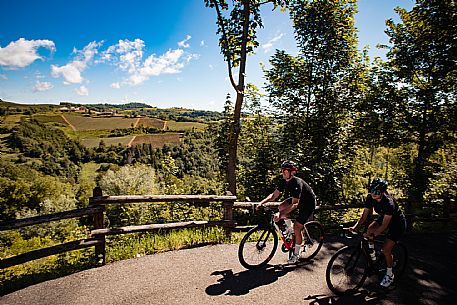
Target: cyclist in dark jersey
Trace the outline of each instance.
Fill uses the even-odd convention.
[[[387,266],[387,271],[385,276],[381,282],[381,286],[386,287],[390,286],[394,279],[392,271],[393,260],[392,253],[392,249],[395,244],[400,238],[406,230],[406,220],[404,215],[395,201],[387,191],[387,183],[384,179],[376,178],[369,184],[368,189],[370,194],[366,197],[363,213],[355,225],[349,229],[354,230],[360,225],[364,223],[373,210],[380,216],[370,224],[367,231],[364,235],[371,240],[376,236],[379,235],[388,229],[386,235],[386,239],[383,245],[383,253],[385,257]],[[369,242],[370,248],[374,248],[373,242]]]
[[[298,209],[298,216],[294,224],[293,230],[294,230],[296,246],[295,245],[294,254],[289,258],[289,263],[294,263],[298,261],[303,240],[303,237],[301,231],[304,225],[315,209],[316,201],[316,197],[311,187],[302,179],[295,176],[295,175],[298,170],[295,163],[291,161],[284,161],[281,165],[282,176],[279,180],[275,191],[261,201],[257,208],[258,209],[265,203],[276,200],[283,192],[286,199],[279,205],[279,212],[275,214],[274,221],[277,222],[288,217],[291,212]]]

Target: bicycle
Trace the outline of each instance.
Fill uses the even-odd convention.
[[[295,237],[293,231],[285,236],[273,220],[274,214],[273,210],[267,207],[263,207],[265,219],[256,226],[248,231],[241,241],[238,250],[238,257],[241,265],[248,269],[255,269],[266,265],[273,257],[278,247],[278,236],[280,236],[283,243],[281,248],[284,253],[289,253],[289,258],[293,255],[295,244]],[[324,233],[322,225],[316,221],[310,221],[304,224],[303,233],[304,248],[300,259],[305,259],[309,260],[315,257],[323,245]]]
[[[376,260],[371,259],[368,244],[368,240],[359,232],[352,233],[359,238],[358,242],[354,245],[345,246],[338,250],[330,259],[326,269],[326,281],[328,286],[331,291],[338,295],[353,293],[360,288],[368,277],[375,274],[378,276],[379,282],[385,274],[387,269],[385,258],[381,251],[376,251]],[[394,279],[394,283],[397,282],[401,275],[404,271],[407,263],[408,256],[406,247],[402,243],[398,242],[393,247],[392,251],[394,262],[393,267]],[[380,240],[375,240],[375,245],[383,242]],[[346,233],[343,235],[347,238],[353,238]],[[346,228],[342,230],[349,232],[349,229]]]

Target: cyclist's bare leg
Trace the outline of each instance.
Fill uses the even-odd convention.
[[[289,216],[288,215],[287,213],[284,213],[289,210],[291,205],[291,201],[289,200],[284,200],[279,206],[279,212],[274,214],[274,221],[276,222],[280,220],[281,218],[285,218]]]
[[[302,230],[304,226],[304,225],[300,223],[297,221],[295,221],[294,224],[295,243],[297,245],[301,245],[303,241]]]
[[[378,222],[374,221],[369,225],[369,226],[367,230],[366,236],[371,237],[375,234],[374,233],[379,227],[380,226]]]
[[[393,262],[392,249],[395,244],[395,242],[389,239],[386,239],[383,245],[383,253],[385,257],[387,267],[391,268],[393,266]]]

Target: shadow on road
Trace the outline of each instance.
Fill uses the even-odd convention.
[[[387,289],[380,288],[377,281],[369,278],[360,291],[355,294],[343,296],[323,295],[313,295],[303,298],[311,303],[320,305],[329,304],[409,304],[413,305],[430,304],[436,305],[451,304],[456,304],[457,296],[456,284],[457,282],[457,262],[454,257],[457,252],[457,233],[440,234],[432,233],[426,234],[409,234],[404,236],[403,243],[407,246],[409,258],[405,272],[399,280],[397,284]],[[328,240],[327,248],[333,249],[333,245],[339,238]]]
[[[357,294],[342,296],[338,296],[316,295],[311,295],[303,299],[310,302],[310,305],[343,305],[349,304],[353,305],[364,304],[364,305],[377,304],[379,303],[380,297],[372,292],[361,290],[362,291],[355,293]]]
[[[293,265],[282,265],[266,266],[268,267],[252,270],[248,270],[237,273],[235,273],[231,270],[214,271],[211,275],[217,276],[221,274],[222,278],[218,279],[218,283],[211,285],[206,288],[206,293],[209,295],[234,295],[236,296],[248,294],[251,290],[261,286],[268,285],[278,280],[279,278],[296,269],[304,267],[313,262],[303,262]]]

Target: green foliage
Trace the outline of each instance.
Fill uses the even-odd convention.
[[[52,200],[58,200],[62,194],[71,198],[73,193],[70,185],[60,181],[57,177],[46,176],[36,171],[25,165],[15,165],[5,162],[0,162],[0,215],[2,220],[11,219],[16,218],[16,213],[25,213],[30,210],[39,212],[41,209],[40,204],[47,199]]]
[[[270,62],[273,68],[265,73],[269,83],[268,88],[271,103],[278,111],[276,116],[280,126],[278,143],[281,159],[291,159],[297,161],[301,166],[311,169],[305,173],[305,179],[310,183],[317,195],[323,202],[332,203],[340,197],[343,177],[349,168],[354,150],[353,142],[348,141],[353,125],[354,110],[357,98],[363,88],[353,76],[363,74],[364,68],[357,51],[357,43],[354,16],[356,12],[356,3],[352,0],[342,1],[293,1],[290,9],[300,53],[297,57],[278,50]]]
[[[47,214],[86,206],[95,184],[101,186],[105,195],[172,194],[224,194],[227,189],[224,179],[231,160],[235,160],[238,198],[259,201],[274,189],[278,163],[283,159],[293,159],[300,164],[300,173],[314,188],[321,202],[334,204],[351,202],[358,203],[366,196],[366,182],[375,177],[385,177],[389,182],[389,192],[399,198],[422,199],[429,203],[420,210],[410,210],[422,217],[441,217],[452,213],[457,195],[456,122],[455,90],[456,86],[455,1],[419,0],[411,11],[397,9],[402,21],[398,24],[388,20],[387,33],[391,40],[387,63],[377,60],[370,68],[366,54],[358,54],[354,22],[355,0],[327,1],[272,1],[273,6],[289,5],[300,53],[296,56],[278,50],[271,59],[271,69],[265,72],[269,83],[267,89],[273,112],[267,113],[260,102],[263,97],[255,87],[244,84],[245,56],[257,47],[256,31],[262,24],[259,7],[268,2],[208,0],[204,4],[217,9],[221,51],[231,67],[241,67],[235,106],[228,95],[223,113],[190,110],[181,108],[159,109],[145,104],[109,105],[91,105],[93,110],[115,109],[130,117],[152,116],[179,122],[198,122],[186,126],[176,123],[173,128],[193,130],[184,133],[180,143],[164,145],[158,148],[149,143],[128,147],[124,145],[109,146],[104,140],[95,149],[86,149],[51,124],[60,122],[60,114],[51,114],[55,107],[34,108],[0,101],[1,126],[0,197],[0,216],[3,220]],[[108,237],[108,262],[211,242],[227,242],[223,229],[197,229]],[[206,204],[178,202],[172,204],[152,203],[107,206],[106,226],[110,227],[195,220],[221,220],[223,212],[219,203]],[[2,258],[88,236],[90,219],[66,220],[0,233],[0,254]],[[47,279],[93,265],[93,249],[87,249],[50,257],[0,271],[1,294]],[[355,221],[361,210],[337,212],[319,212],[318,219],[326,225]],[[159,132],[154,128],[135,127],[111,131],[115,135]],[[252,224],[256,222],[247,210],[237,210],[233,212],[240,224]],[[441,227],[435,224],[416,223],[414,229],[455,229],[455,223]],[[108,131],[90,131],[70,136],[108,137]],[[41,122],[31,120],[29,116],[36,113]],[[196,132],[207,124],[211,122],[205,132]],[[243,234],[234,234],[234,241],[239,241]],[[81,116],[72,116],[76,123]]]
[[[255,86],[248,84],[245,96],[246,101],[245,108],[246,112],[251,114],[245,116],[242,120],[243,128],[242,127],[239,143],[240,147],[239,162],[237,177],[240,182],[238,193],[239,198],[247,197],[251,200],[256,201],[260,201],[273,191],[278,175],[279,154],[274,148],[278,146],[275,140],[275,129],[272,118],[263,114],[261,107],[260,100],[263,97]]]
[[[393,85],[402,84],[401,92],[403,98],[398,99],[396,108],[400,109],[399,116],[404,122],[399,130],[403,133],[402,143],[413,143],[417,145],[418,155],[414,158],[412,170],[407,174],[410,182],[409,198],[412,203],[422,203],[435,169],[432,163],[432,157],[439,149],[447,144],[455,143],[456,121],[454,117],[456,113],[456,95],[457,47],[455,41],[457,33],[455,26],[457,15],[457,6],[455,1],[432,1],[418,0],[412,10],[396,9],[402,21],[396,25],[392,20],[387,21],[388,28],[386,32],[390,38],[392,44],[387,55],[388,59],[388,72],[392,77]]]
[[[34,120],[29,121],[23,121],[19,126],[14,129],[9,138],[8,142],[11,148],[19,150],[25,156],[33,158],[40,158],[43,163],[36,168],[46,174],[58,176],[64,176],[70,178],[74,178],[79,170],[78,163],[83,161],[86,155],[86,151],[81,144],[68,138],[63,131],[43,124]]]

